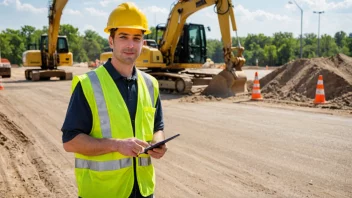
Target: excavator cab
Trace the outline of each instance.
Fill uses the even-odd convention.
[[[194,63],[203,64],[206,60],[206,38],[204,25],[199,24],[185,23],[179,41],[177,45],[174,57],[174,63]],[[156,27],[156,31],[155,40],[157,41],[161,39],[156,35],[162,35],[165,30],[165,25],[160,24]],[[163,59],[166,61],[168,59]]]
[[[206,45],[204,25],[198,24],[185,24],[182,35],[181,36],[177,46],[175,55],[175,59],[174,59],[176,63],[198,63],[203,64],[206,60]]]
[[[58,36],[57,42],[57,46],[56,49],[57,53],[68,53],[69,51],[68,43],[67,38],[66,36]],[[47,34],[43,34],[41,37],[40,42],[40,50],[43,51],[48,52],[48,38]]]
[[[47,34],[43,34],[41,37],[39,47],[39,49],[41,53],[42,69],[53,69],[49,67],[51,66],[49,65],[54,65],[54,63],[47,62],[46,60],[48,60],[47,54],[48,52],[48,38]],[[67,38],[66,36],[58,36],[56,48],[56,52],[59,54],[66,54],[69,53],[68,43]],[[70,57],[62,57],[67,60],[59,60],[62,59],[58,54],[56,62],[57,62],[59,66],[61,63],[66,61],[70,61]],[[56,69],[55,66],[54,69]]]

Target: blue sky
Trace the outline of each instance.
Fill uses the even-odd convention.
[[[300,33],[300,21],[301,23],[300,11],[295,4],[288,4],[288,0],[231,0],[235,6],[235,12],[238,31],[238,36],[245,36],[248,34],[254,34],[263,33],[270,36],[275,32],[292,32],[297,38]],[[352,0],[295,0],[304,11],[303,22],[303,33],[317,33],[318,29],[318,15],[313,13],[313,11],[324,11],[320,19],[321,25],[320,30],[321,34],[328,34],[333,35],[338,31],[344,31],[347,33],[352,33]],[[111,10],[123,1],[119,0],[69,0],[66,6],[61,20],[61,24],[67,23],[79,28],[79,31],[83,34],[85,30],[90,29],[97,31],[102,37],[108,37],[103,31],[108,17]],[[30,25],[37,28],[41,28],[48,23],[47,14],[48,1],[44,0],[0,0],[0,31],[7,28],[18,29],[22,26],[26,25]],[[150,26],[166,22],[173,0],[140,0],[134,2],[146,13]],[[207,38],[211,38],[220,39],[220,32],[216,14],[213,11],[213,6],[196,13],[188,18],[188,22],[196,23],[200,23],[211,27],[211,31],[207,33]]]

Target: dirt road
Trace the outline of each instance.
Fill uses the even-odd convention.
[[[180,101],[179,96],[162,94],[167,137],[180,132],[180,137],[168,144],[169,151],[163,159],[153,161],[157,170],[157,182],[156,197],[336,197],[347,198],[352,196],[352,118],[294,110],[264,107],[261,103],[245,104],[228,101],[189,103]],[[28,82],[24,81],[22,68],[15,68],[13,72],[13,78],[4,81],[5,90],[0,92],[0,197],[77,197],[73,168],[74,164],[73,154],[67,153],[62,148],[60,129],[65,115],[70,95],[70,82],[64,81]],[[77,74],[85,72],[88,68],[68,68]]]

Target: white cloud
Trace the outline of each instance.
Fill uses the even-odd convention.
[[[93,16],[98,16],[107,17],[108,15],[109,14],[103,11],[99,10],[98,10],[94,8],[90,7],[91,8],[86,8],[84,9],[90,13],[88,14],[91,14]]]
[[[155,6],[149,6],[149,7],[141,9],[143,12],[148,13],[160,13],[167,14],[169,13],[168,9]]]
[[[0,5],[3,5],[8,6],[9,4],[10,2],[11,4],[11,0],[2,0],[4,1],[0,2]]]
[[[86,5],[92,5],[96,4],[96,2],[90,1],[84,1],[83,4]]]
[[[294,4],[290,4],[288,3],[286,4],[285,5],[285,9],[286,9],[290,11],[295,11],[299,8]]]
[[[82,13],[78,10],[69,9],[65,9],[64,12],[64,14],[75,15],[82,15]]]
[[[241,5],[237,5],[239,6],[236,6],[237,14],[239,15],[234,14],[237,16],[240,16],[245,19],[249,20],[266,21],[264,20],[277,21],[287,21],[291,19],[289,17],[285,15],[273,14],[269,12],[266,12],[262,10],[251,11],[245,8]]]
[[[209,12],[209,11],[205,13],[205,16],[211,19],[217,19],[218,18],[217,14],[213,13],[215,12]]]
[[[99,2],[102,7],[105,7],[109,5],[110,4],[114,3],[116,6],[117,7],[118,2],[122,1],[120,0],[103,0]]]
[[[241,18],[247,20],[252,20],[263,21],[267,20],[272,21],[289,21],[290,19],[288,16],[284,15],[272,14],[272,13],[261,10],[251,11],[243,7],[242,5],[238,4],[235,8],[234,10],[236,19]],[[217,20],[218,19],[218,15],[214,13],[212,9],[211,10],[207,10],[202,16],[204,16],[208,18],[213,20],[215,19]],[[201,10],[200,14],[202,12]]]
[[[143,13],[145,13],[146,16],[148,20],[149,26],[155,26],[161,23],[166,23],[167,18],[169,13],[168,9],[162,7],[154,6],[147,6],[149,7],[140,8]]]
[[[48,11],[48,9],[44,7],[45,8],[37,8],[30,4],[26,3],[21,3],[20,0],[16,0],[15,3],[16,1],[16,9],[19,11],[28,11],[34,13],[44,13]]]
[[[324,10],[332,10],[345,9],[352,8],[352,0],[345,0],[338,2],[329,2],[326,0],[300,0],[296,3],[306,4],[308,5],[310,9],[317,10],[317,11]]]
[[[95,27],[93,25],[87,24],[86,24],[83,29],[85,30],[83,31],[87,30],[91,30],[96,31]]]

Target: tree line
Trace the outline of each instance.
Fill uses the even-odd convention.
[[[277,32],[271,36],[267,36],[263,34],[249,34],[245,37],[233,38],[233,46],[238,46],[239,44],[245,48],[244,56],[246,59],[246,65],[261,65],[278,66],[300,57],[300,37],[295,38],[293,33],[283,32]],[[100,53],[109,50],[107,37],[104,38],[96,32],[92,30],[86,30],[83,35],[79,31],[79,29],[69,24],[62,24],[60,27],[59,35],[67,35],[70,50],[73,54],[74,62],[84,62],[93,61],[99,59]],[[40,35],[47,33],[48,28],[45,26],[41,29],[37,29],[32,26],[25,25],[18,30],[11,29],[7,29],[0,32],[0,46],[1,56],[10,60],[11,63],[20,65],[22,62],[22,53],[27,49],[30,44],[39,44]],[[347,34],[343,31],[338,31],[333,37],[326,34],[322,35],[320,39],[320,53],[317,52],[318,42],[317,34],[311,33],[303,34],[303,44],[302,53],[303,58],[314,58],[319,54],[324,57],[332,56],[338,53],[342,53],[352,57],[352,33]],[[216,39],[207,39],[207,56],[217,63],[223,63],[222,45],[221,41]],[[152,33],[156,29],[151,27]]]

